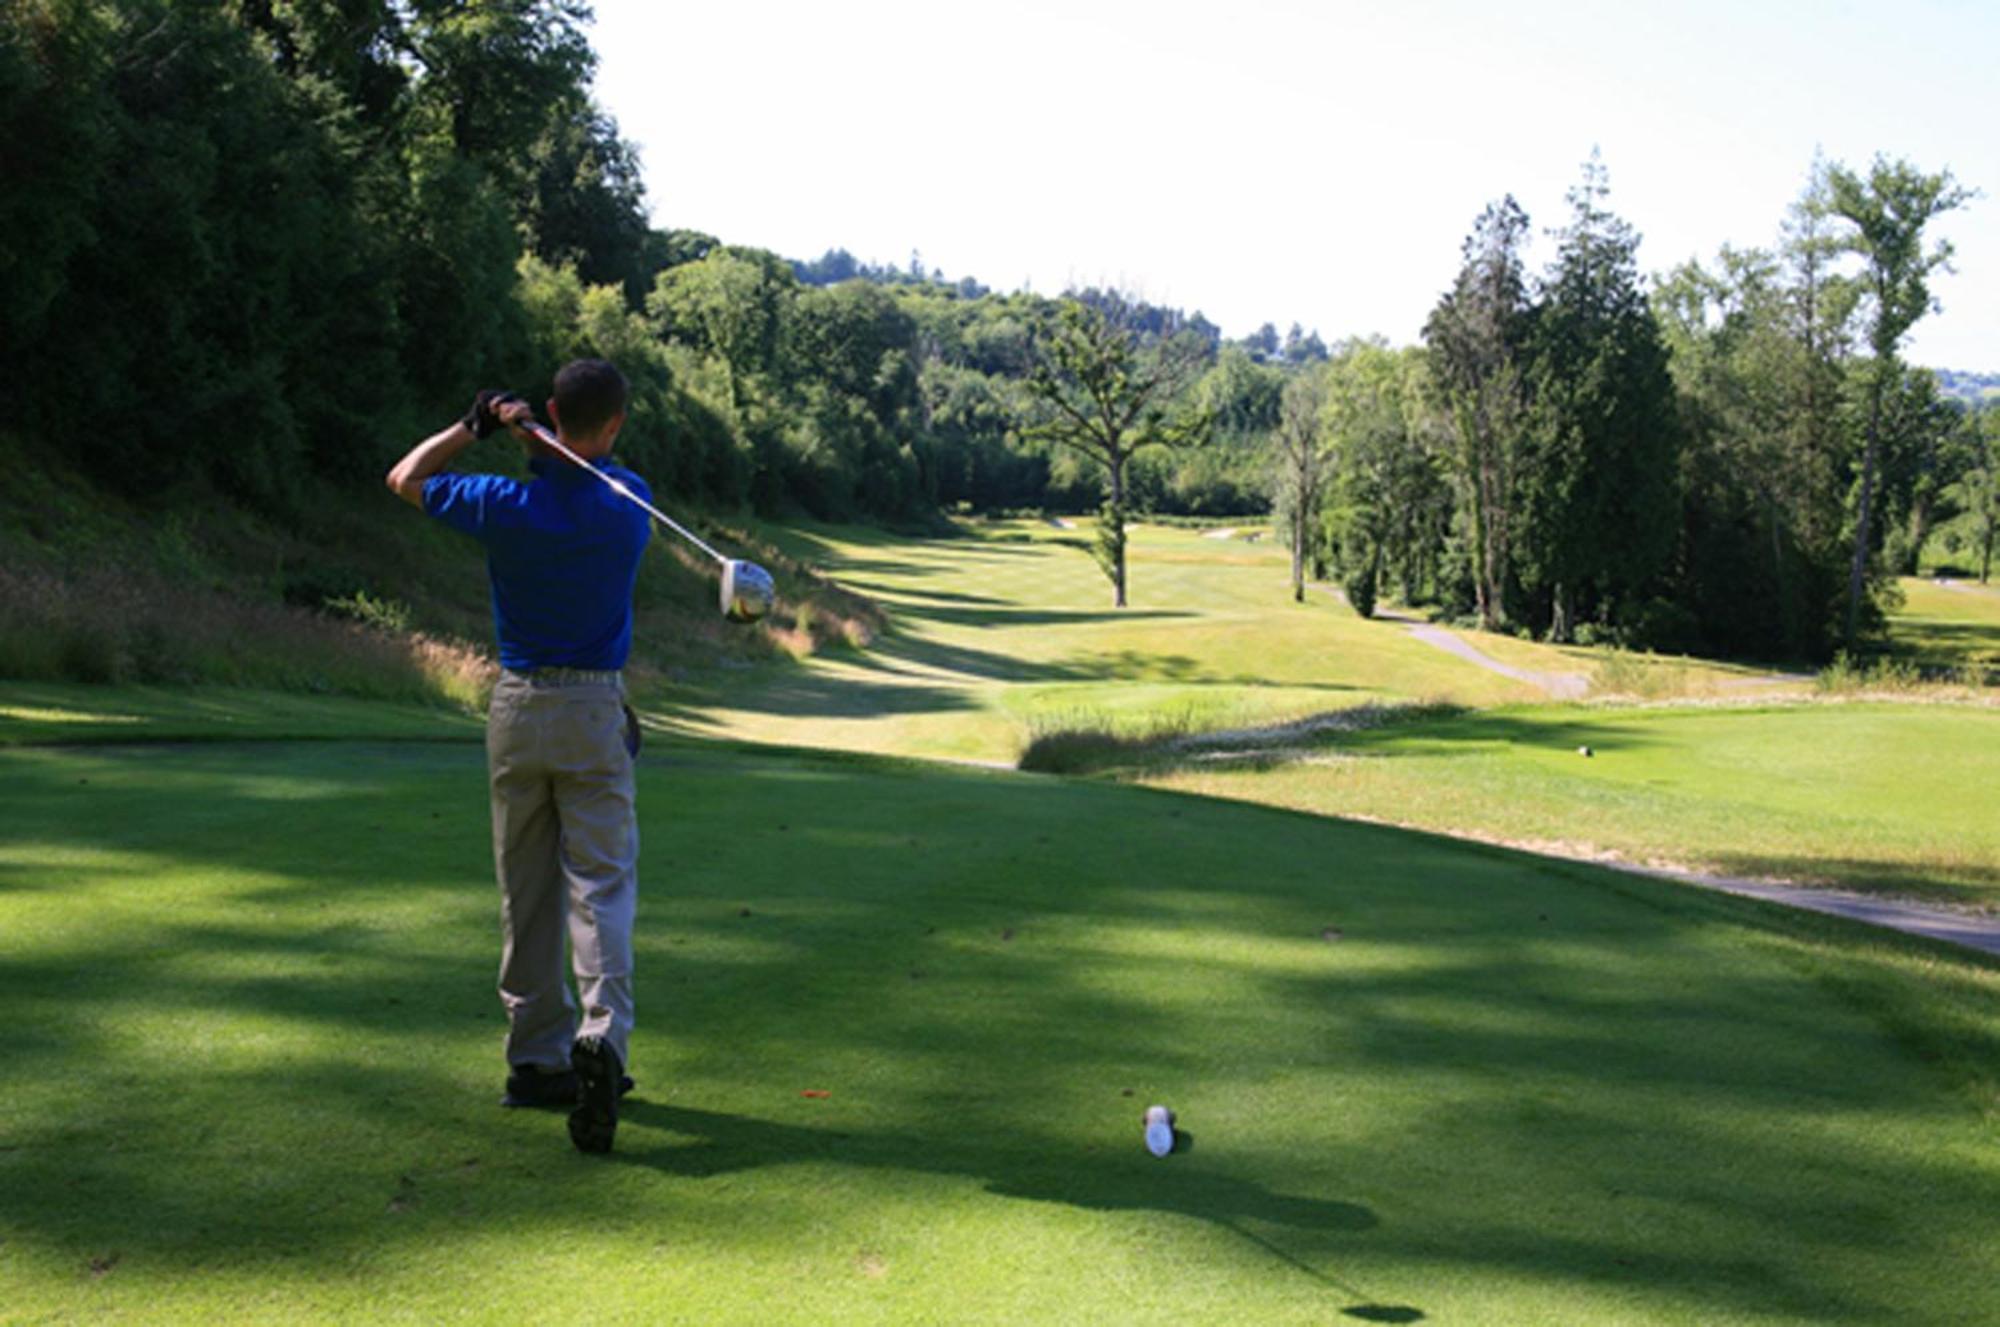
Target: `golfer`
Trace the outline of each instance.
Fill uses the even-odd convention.
[[[504,933],[498,988],[508,1019],[506,1105],[570,1107],[569,1136],[582,1152],[611,1150],[633,1023],[632,950],[638,844],[633,770],[638,731],[624,703],[622,671],[632,639],[632,591],[650,528],[646,515],[591,475],[557,460],[525,433],[531,479],[451,472],[446,468],[475,441],[532,416],[531,406],[509,393],[482,391],[464,418],[415,446],[386,476],[389,488],[433,517],[472,536],[485,547],[502,673],[492,696],[487,732],[492,831]],[[613,364],[581,359],[561,368],[546,408],[559,440],[591,464],[649,498],[644,482],[609,459],[626,414],[629,386]],[[563,966],[565,929],[581,1012],[570,995]]]

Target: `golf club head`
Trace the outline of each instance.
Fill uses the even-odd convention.
[[[748,623],[760,620],[768,614],[775,601],[774,583],[768,571],[753,562],[731,560],[724,563],[720,587],[721,606],[724,616],[732,622]]]

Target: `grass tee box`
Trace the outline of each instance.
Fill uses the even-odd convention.
[[[466,743],[272,742],[0,749],[0,1014],[13,1032],[0,1066],[0,1281],[10,1322],[536,1321],[589,1312],[609,1322],[1979,1322],[2000,1279],[2000,965],[1814,918],[1406,833],[1140,789],[832,757],[666,745],[645,757],[636,1095],[610,1159],[574,1154],[557,1115],[501,1111],[494,912],[479,748]],[[1162,1161],[1143,1150],[1139,1115],[1153,1101],[1172,1105],[1194,1146]]]

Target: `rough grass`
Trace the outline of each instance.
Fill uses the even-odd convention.
[[[611,1159],[577,1157],[555,1116],[501,1111],[492,893],[480,753],[476,744],[264,743],[0,750],[0,1015],[14,1031],[0,1066],[0,1281],[11,1320],[111,1322],[547,1320],[589,1311],[608,1322],[1979,1322],[2000,1272],[2000,971],[1991,961],[1662,884],[1371,827],[1115,786],[787,754],[666,746],[639,772],[645,853],[635,1097]],[[1154,1100],[1176,1107],[1192,1148],[1161,1162],[1141,1150],[1139,1112]]]
[[[166,494],[145,511],[118,501],[41,457],[12,471],[18,481],[0,493],[0,679],[275,690],[480,708],[496,675],[484,561],[474,543],[425,519],[381,490],[319,492],[289,521],[256,516],[203,493]],[[680,677],[867,646],[884,628],[884,614],[864,596],[830,581],[746,530],[683,512],[682,519],[731,552],[766,564],[778,584],[778,609],[754,628],[728,624],[719,616],[714,564],[664,532],[655,539],[639,579],[630,681],[636,694],[659,702]],[[0,462],[12,455],[10,440],[0,434]],[[485,455],[474,460],[505,465],[505,456]]]
[[[169,580],[140,569],[100,567],[63,572],[0,567],[0,679],[106,684],[218,685],[402,701],[427,701],[471,709],[483,703],[497,670],[483,649],[399,626],[375,600],[375,616],[314,612]]]

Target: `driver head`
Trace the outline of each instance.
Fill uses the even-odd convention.
[[[753,563],[733,560],[724,564],[720,590],[721,607],[725,617],[734,622],[748,623],[760,620],[768,614],[775,601],[774,584],[768,571]]]

